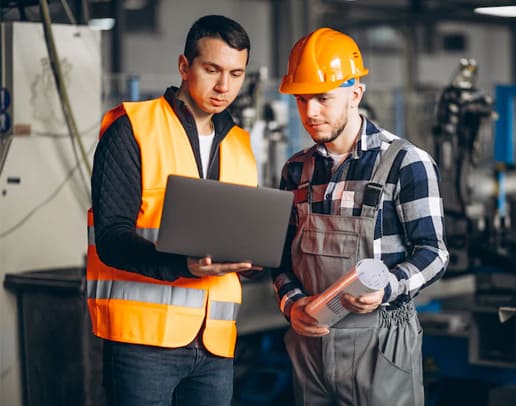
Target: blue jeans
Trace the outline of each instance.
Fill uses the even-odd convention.
[[[202,348],[185,347],[173,349],[115,342],[104,340],[104,382],[107,392],[110,406],[213,406],[230,406],[233,392],[233,359],[214,356]]]

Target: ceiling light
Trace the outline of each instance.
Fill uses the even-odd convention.
[[[474,9],[475,13],[501,17],[516,17],[516,6],[497,6],[495,7],[479,7]]]
[[[91,29],[98,30],[110,30],[114,27],[115,23],[115,19],[113,18],[91,18],[88,22],[88,24]]]
[[[112,2],[102,1],[96,1],[90,3],[90,18],[88,24],[92,29],[103,30],[110,30],[114,27],[115,23],[113,8]]]

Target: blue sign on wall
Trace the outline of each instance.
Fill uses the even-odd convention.
[[[6,133],[10,130],[11,126],[11,120],[9,114],[6,112],[0,112],[0,134]]]
[[[0,88],[0,112],[5,112],[10,105],[10,95],[9,91],[5,88]]]

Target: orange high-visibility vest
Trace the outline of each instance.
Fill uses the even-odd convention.
[[[93,216],[91,208],[88,213],[87,299],[94,335],[116,341],[175,348],[187,345],[194,339],[205,320],[202,341],[207,350],[218,356],[233,357],[237,334],[236,327],[236,316],[241,300],[241,286],[238,276],[234,273],[219,277],[181,278],[171,283],[159,280],[107,266],[98,257],[95,244]],[[156,240],[160,222],[167,176],[173,174],[194,177],[199,177],[194,154],[184,128],[166,100],[161,97],[151,101],[124,103],[108,112],[103,118],[100,135],[121,115],[127,114],[141,152],[142,182],[142,201],[136,223],[136,233],[152,241]],[[220,144],[220,181],[253,186],[257,186],[257,171],[248,133],[235,125]]]

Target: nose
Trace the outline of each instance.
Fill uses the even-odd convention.
[[[225,73],[221,73],[218,79],[215,87],[216,91],[220,93],[224,93],[228,92],[229,88],[229,74]]]
[[[316,99],[312,98],[309,98],[306,103],[306,114],[307,118],[314,118],[318,117],[320,111],[319,104]]]

